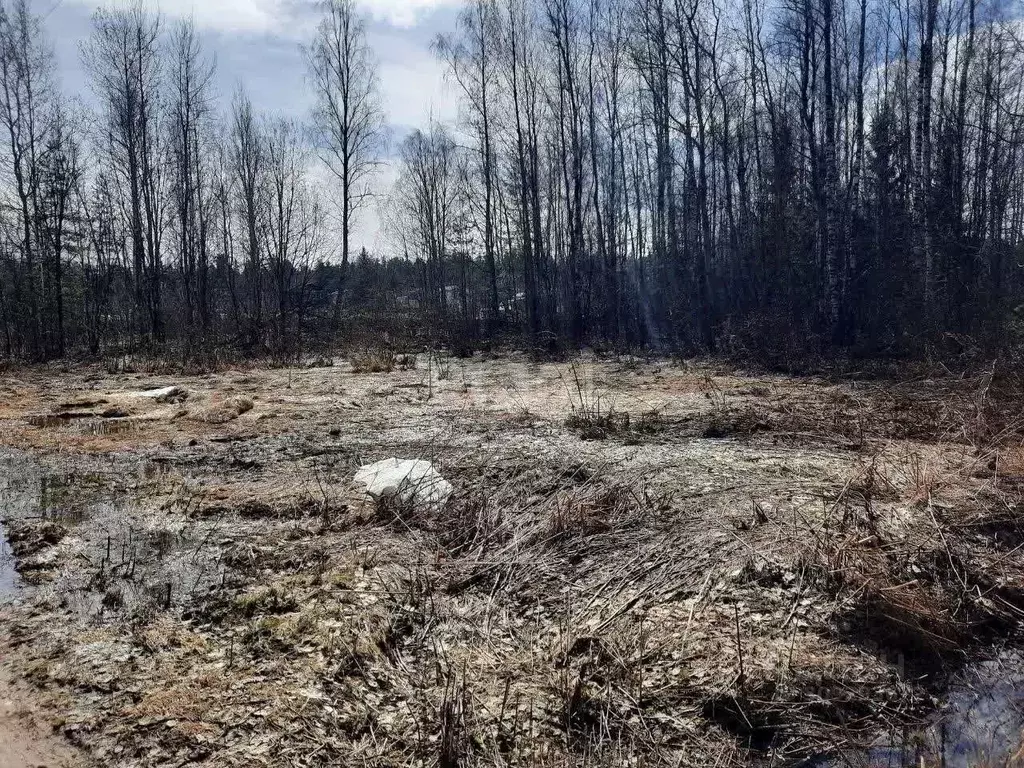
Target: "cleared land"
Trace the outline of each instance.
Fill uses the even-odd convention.
[[[420,356],[391,371],[356,373],[347,361],[327,368],[238,370],[201,375],[42,370],[8,371],[0,383],[0,490],[10,540],[25,588],[1,613],[5,659],[31,686],[54,727],[103,765],[693,765],[789,764],[899,728],[932,710],[948,673],[1017,633],[1024,615],[1024,473],[1019,398],[986,377],[906,383],[768,376],[634,359],[539,364],[509,358],[461,360]],[[358,465],[391,457],[431,459],[458,490],[442,511],[370,503],[350,481]],[[393,365],[370,354],[355,360],[361,372]],[[184,391],[157,398],[138,393],[172,385]]]

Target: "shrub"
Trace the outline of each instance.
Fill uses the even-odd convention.
[[[395,370],[397,360],[396,356],[392,350],[380,348],[375,348],[352,354],[349,359],[354,373],[389,373]]]

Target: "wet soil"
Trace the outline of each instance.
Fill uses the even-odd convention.
[[[87,765],[86,758],[68,745],[66,741],[47,727],[48,713],[41,710],[38,696],[22,679],[16,661],[5,655],[0,655],[0,765],[4,768],[39,768],[43,766],[73,768]],[[16,560],[8,541],[5,527],[0,522],[0,605],[10,605],[23,598],[21,580],[16,569]],[[8,647],[9,638],[6,627],[0,627],[0,647]],[[0,499],[6,499],[7,494],[0,491]]]
[[[8,768],[84,768],[89,764],[85,757],[69,746],[64,739],[47,728],[48,713],[39,711],[35,703],[36,695],[17,679],[17,672],[9,669],[7,663],[0,661],[0,766]]]

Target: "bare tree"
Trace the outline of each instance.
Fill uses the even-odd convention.
[[[66,330],[64,258],[69,238],[69,231],[76,223],[76,196],[83,172],[80,139],[77,133],[73,117],[65,107],[58,105],[55,109],[41,160],[41,192],[38,225],[44,252],[47,256],[47,270],[51,279],[48,326],[49,351],[63,358],[66,351]]]
[[[246,259],[244,271],[248,286],[249,315],[246,333],[248,345],[254,346],[259,343],[262,334],[263,278],[264,261],[262,257],[259,233],[260,217],[263,206],[263,180],[265,160],[265,143],[261,128],[246,93],[240,88],[236,94],[233,106],[231,144],[232,148],[231,163],[235,191],[237,196],[237,212],[241,219],[245,239]]]
[[[199,332],[206,334],[210,322],[209,287],[209,237],[211,218],[208,160],[213,117],[212,91],[213,65],[203,57],[194,23],[186,20],[174,29],[171,40],[170,86],[171,98],[169,120],[172,193],[179,262],[188,327],[195,328],[198,320]]]
[[[112,172],[121,183],[117,185],[128,213],[135,292],[136,314],[147,309],[148,327],[138,320],[138,331],[145,336],[149,333],[158,342],[165,338],[161,306],[162,237],[166,223],[164,215],[161,107],[160,17],[147,12],[139,2],[127,8],[97,11],[93,18],[93,33],[83,48],[83,58],[101,108],[102,126],[98,139]]]
[[[335,305],[335,321],[339,321],[345,273],[349,263],[351,233],[356,213],[369,197],[368,181],[379,160],[384,133],[375,58],[367,42],[365,23],[356,8],[355,0],[324,0],[324,14],[307,55],[316,98],[314,117],[318,148],[324,161],[340,186],[341,260]]]
[[[13,182],[18,220],[18,244],[24,267],[16,276],[16,300],[27,308],[29,355],[41,355],[41,321],[36,273],[41,247],[39,227],[40,221],[42,157],[51,134],[54,109],[53,54],[44,41],[39,19],[31,13],[27,0],[15,0],[11,9],[0,4],[0,122],[7,140],[5,169]]]
[[[276,120],[268,127],[265,140],[266,173],[265,178],[266,191],[263,197],[264,211],[261,217],[267,265],[276,299],[275,348],[278,355],[298,354],[300,348],[301,326],[293,329],[291,322],[300,317],[304,308],[304,284],[313,258],[321,249],[323,220],[321,210],[306,179],[307,153],[301,141],[301,130],[296,124],[285,120]]]
[[[497,10],[494,0],[472,0],[459,16],[460,38],[441,36],[436,43],[437,50],[445,60],[451,74],[460,87],[470,111],[469,123],[478,140],[479,172],[483,195],[482,208],[482,227],[483,247],[488,283],[488,315],[489,331],[493,334],[499,322],[499,304],[496,247],[496,182],[494,142],[494,113],[497,87],[494,81],[497,68]]]
[[[465,158],[448,131],[438,124],[433,124],[428,134],[418,130],[408,136],[400,147],[400,176],[394,188],[396,217],[392,223],[407,230],[409,246],[414,256],[424,259],[427,269],[427,303],[447,321],[449,309],[449,282],[448,267],[459,237],[466,228]]]

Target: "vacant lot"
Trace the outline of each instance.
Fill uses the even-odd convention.
[[[784,765],[866,741],[928,715],[951,672],[1016,634],[1024,613],[1024,458],[1019,431],[1020,400],[989,377],[904,383],[755,376],[703,366],[628,359],[567,363],[363,355],[331,366],[191,375],[31,369],[5,373],[0,390],[0,503],[23,585],[1,613],[5,659],[30,685],[53,726],[102,765],[312,766],[317,765]],[[373,503],[351,481],[358,466],[387,457],[430,459],[457,490],[442,510]]]

